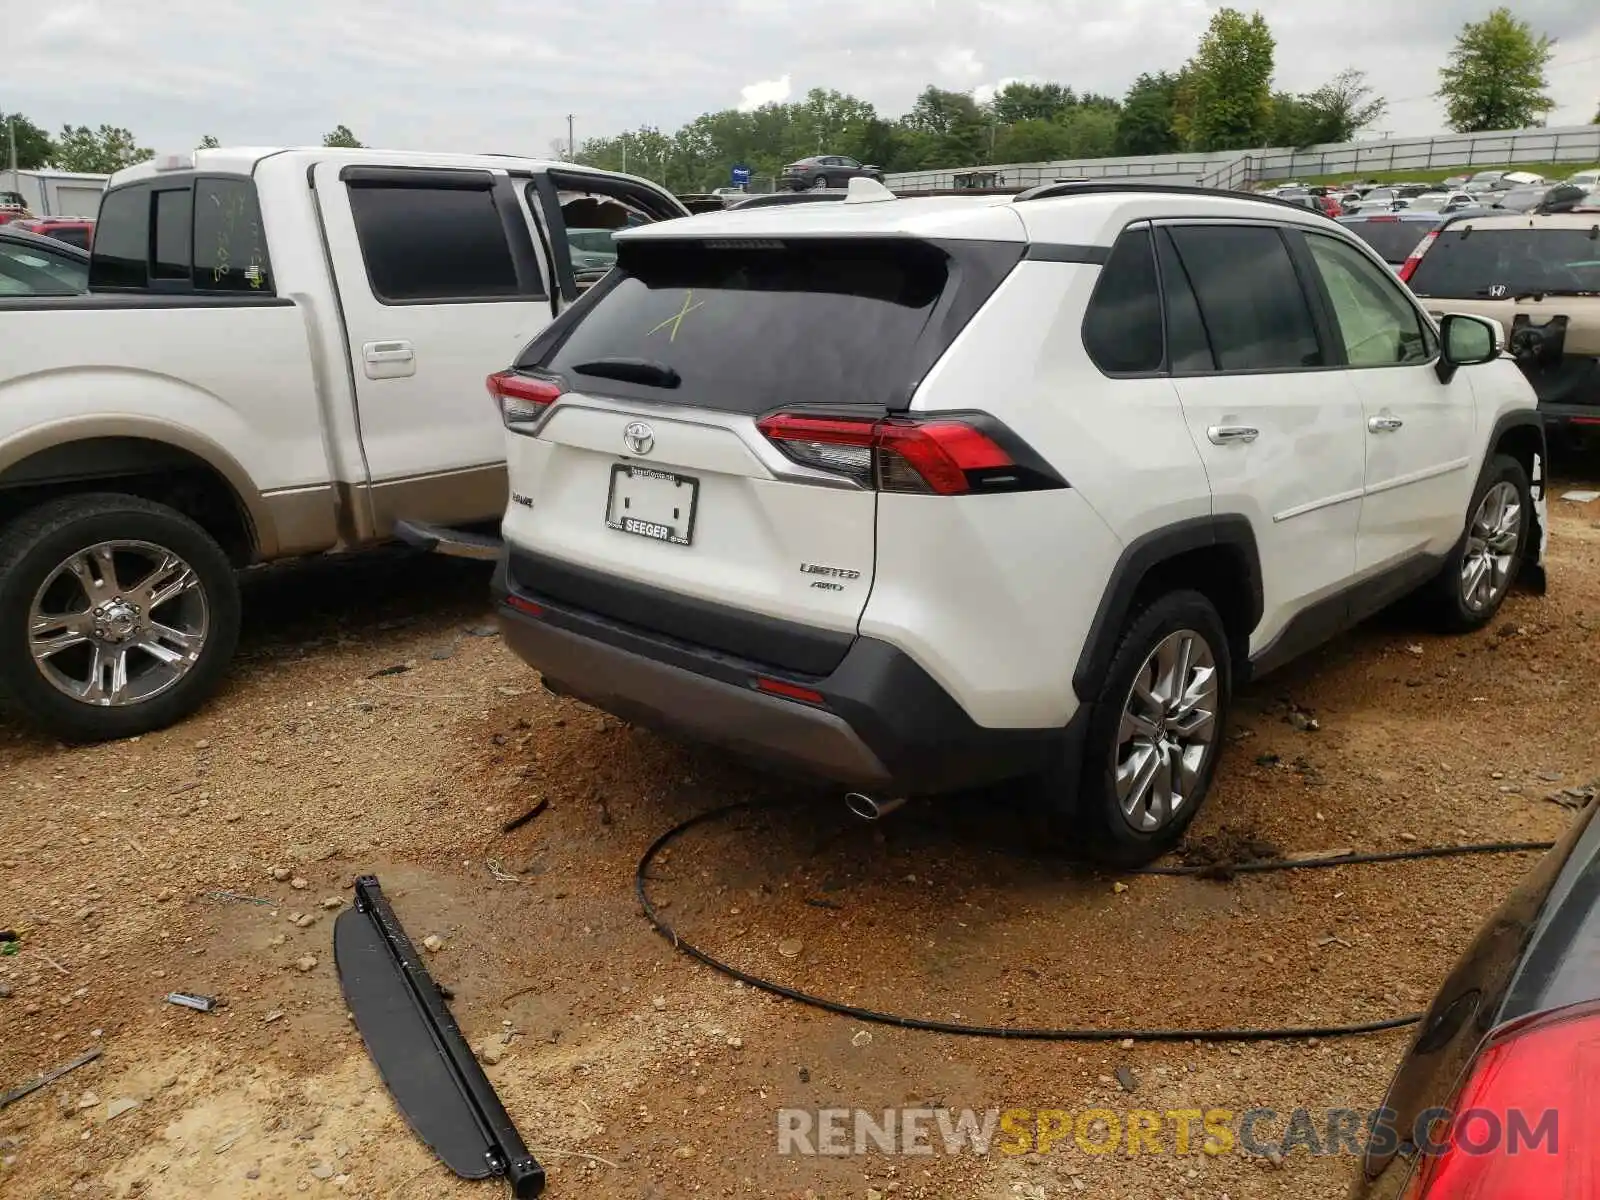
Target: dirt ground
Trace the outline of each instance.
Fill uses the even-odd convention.
[[[1115,1027],[1277,1026],[1373,1020],[1420,1009],[1474,929],[1531,863],[1531,856],[1445,860],[1209,880],[1091,873],[1039,855],[1007,798],[909,807],[873,826],[846,817],[836,792],[788,783],[550,696],[492,633],[483,569],[389,554],[261,572],[249,581],[243,650],[226,691],[182,727],[120,744],[70,749],[0,726],[0,924],[22,930],[21,953],[0,959],[0,1089],[100,1046],[103,1058],[0,1112],[0,1195],[33,1198],[354,1196],[411,1199],[503,1195],[503,1184],[459,1182],[432,1158],[396,1114],[346,1012],[332,958],[332,924],[356,874],[376,872],[414,939],[442,938],[428,958],[469,1038],[500,1061],[486,1069],[560,1197],[1228,1197],[1339,1196],[1350,1179],[1350,1158],[1178,1151],[1169,1125],[1156,1153],[1090,1152],[1068,1137],[1046,1154],[943,1152],[925,1156],[778,1154],[778,1109],[856,1108],[1245,1110],[1375,1106],[1408,1034],[1240,1045],[1025,1042],[939,1036],[837,1017],[744,987],[672,950],[643,920],[631,890],[638,855],[675,821],[736,798],[775,802],[692,830],[659,864],[652,892],[681,933],[745,969],[867,1008],[983,1024]],[[1190,842],[1270,845],[1286,853],[1557,836],[1572,814],[1545,796],[1600,776],[1600,507],[1553,499],[1549,596],[1515,595],[1489,631],[1449,640],[1386,616],[1239,697],[1224,766]],[[221,996],[228,1004],[208,1015],[163,1003],[172,989]],[[500,826],[543,796],[549,808],[511,835]]]

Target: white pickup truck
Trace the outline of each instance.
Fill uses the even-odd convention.
[[[365,546],[394,537],[474,556],[492,556],[495,540],[470,528],[497,526],[506,504],[503,430],[484,383],[607,269],[612,229],[685,215],[678,200],[649,181],[570,165],[502,156],[339,150],[212,149],[161,158],[113,175],[100,207],[87,295],[0,298],[0,705],[62,738],[93,741],[158,729],[193,710],[221,680],[240,626],[236,569],[258,562]]]

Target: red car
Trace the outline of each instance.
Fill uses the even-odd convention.
[[[62,217],[21,218],[14,223],[19,228],[43,236],[47,236],[85,250],[92,249],[95,221],[86,218]]]

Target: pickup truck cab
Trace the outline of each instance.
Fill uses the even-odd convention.
[[[497,526],[506,502],[503,430],[483,383],[593,282],[570,238],[568,215],[588,246],[600,231],[685,215],[669,192],[636,177],[509,156],[324,149],[215,149],[162,157],[113,175],[99,211],[86,295],[0,297],[0,704],[64,739],[124,737],[169,724],[199,705],[224,674],[239,631],[236,569],[269,560],[362,547],[395,537],[480,557],[494,554],[494,537],[450,534],[452,527]]]

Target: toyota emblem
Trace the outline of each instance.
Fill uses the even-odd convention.
[[[654,447],[654,434],[652,429],[647,423],[635,421],[628,424],[623,431],[623,440],[630,451],[639,456],[647,455]]]

